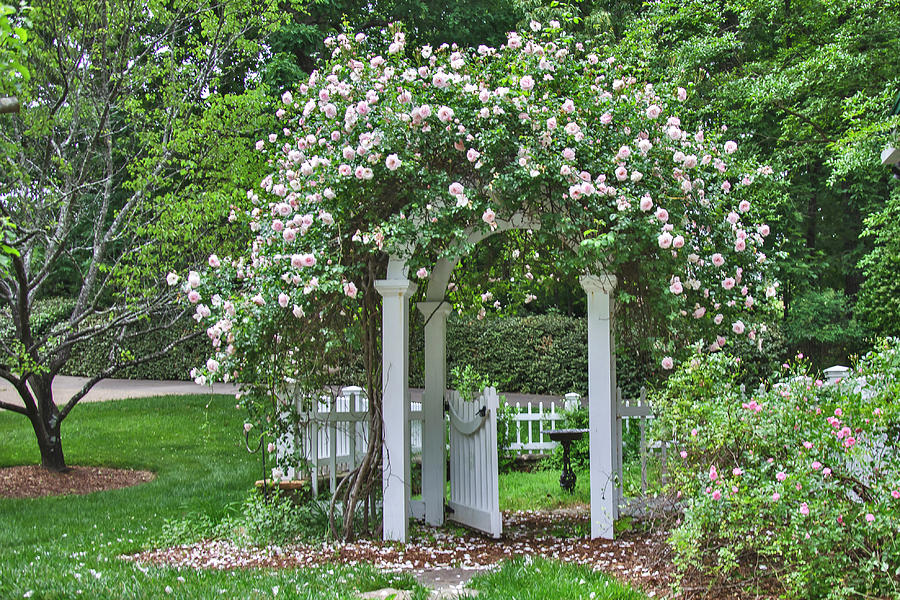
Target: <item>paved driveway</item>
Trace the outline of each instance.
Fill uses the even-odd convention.
[[[82,402],[104,401],[108,400],[166,395],[205,394],[233,394],[237,392],[237,387],[229,384],[215,384],[212,389],[208,386],[201,386],[192,382],[115,379],[106,379],[95,385],[82,400]],[[53,383],[54,398],[57,404],[63,404],[83,386],[88,378],[67,376],[57,376]],[[16,390],[6,380],[0,380],[0,400],[20,405],[23,405]]]

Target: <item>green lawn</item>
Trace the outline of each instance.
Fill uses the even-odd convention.
[[[559,484],[560,472],[555,470],[536,470],[532,472],[512,472],[501,475],[499,488],[500,496],[500,505],[502,510],[527,510],[550,509],[583,505],[589,505],[590,501],[589,473],[585,472],[577,474],[576,488],[570,493],[562,489]]]
[[[54,598],[142,599],[147,598],[273,598],[276,587],[281,597],[311,598],[352,598],[355,589],[370,590],[388,585],[409,589],[414,586],[411,576],[385,576],[369,568],[298,569],[279,572],[260,570],[228,572],[144,568],[119,560],[115,557],[150,546],[168,520],[208,515],[213,521],[222,518],[228,506],[242,500],[261,471],[257,456],[248,456],[240,436],[242,415],[229,397],[187,396],[128,400],[78,406],[63,425],[64,447],[69,464],[127,467],[153,470],[158,476],[153,482],[131,488],[81,496],[18,500],[0,499],[0,598]],[[40,459],[29,423],[19,415],[0,411],[0,466],[35,463]]]
[[[478,600],[541,600],[554,599],[577,600],[646,600],[646,596],[639,592],[615,581],[604,574],[595,572],[588,566],[566,564],[550,560],[524,558],[519,558],[504,563],[500,569],[476,576],[468,586],[479,591]]]
[[[371,568],[341,566],[286,570],[200,571],[139,567],[116,557],[153,546],[166,530],[196,521],[217,522],[237,511],[237,505],[247,497],[249,485],[261,475],[258,456],[247,455],[241,434],[242,416],[229,397],[184,396],[126,400],[79,406],[63,425],[64,447],[69,464],[149,469],[158,475],[153,482],[131,488],[81,496],[0,501],[0,598],[92,598],[105,599],[182,598],[270,598],[274,597],[339,599],[355,597],[353,593],[387,586],[417,590],[416,598],[425,598],[425,591],[409,576],[384,575]],[[496,574],[477,579],[484,598],[588,598],[588,592],[599,588],[617,590],[609,580],[590,572],[543,561],[532,564],[512,563]],[[551,508],[589,502],[588,477],[580,476],[574,495],[559,490],[557,472],[539,471],[532,474],[513,473],[503,476],[500,488],[503,509]],[[36,463],[40,460],[29,423],[19,415],[0,411],[0,466]],[[510,573],[528,574],[527,594],[518,591]],[[631,592],[617,592],[598,598],[632,598]],[[542,589],[540,597],[531,593]]]

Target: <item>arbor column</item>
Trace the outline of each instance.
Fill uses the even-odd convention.
[[[422,484],[422,497],[425,504],[425,521],[437,527],[444,523],[444,506],[446,483],[446,448],[444,414],[444,396],[447,388],[446,369],[446,321],[452,307],[446,302],[442,301],[419,302],[416,307],[422,312],[425,323],[425,388],[423,398],[424,422],[423,427]]]
[[[614,539],[613,522],[617,515],[615,471],[615,439],[616,400],[615,387],[615,351],[612,327],[613,302],[610,296],[617,282],[615,276],[610,274],[581,276],[580,282],[587,295],[588,347],[588,375],[591,513],[591,538]]]
[[[409,418],[410,406],[408,384],[409,356],[409,297],[416,291],[416,285],[406,279],[376,280],[375,287],[383,299],[382,318],[382,374],[383,396],[382,414],[383,436],[383,539],[406,542],[408,535],[410,481],[410,427]]]

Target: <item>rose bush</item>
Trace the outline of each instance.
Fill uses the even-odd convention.
[[[183,289],[210,338],[214,355],[193,373],[197,381],[233,380],[248,387],[243,399],[257,423],[266,427],[286,393],[316,396],[336,378],[350,351],[363,354],[373,423],[370,451],[378,452],[380,431],[379,319],[380,299],[373,282],[384,277],[388,255],[406,259],[411,279],[426,282],[437,257],[465,255],[469,232],[491,232],[516,215],[540,225],[525,232],[559,273],[612,272],[626,285],[637,281],[658,313],[669,316],[673,335],[656,344],[661,364],[669,369],[691,339],[718,351],[730,336],[758,337],[763,308],[778,286],[766,273],[767,225],[755,222],[754,196],[772,169],[754,166],[725,131],[682,123],[677,113],[686,91],[636,80],[619,60],[572,39],[555,24],[532,23],[531,32],[511,33],[502,48],[465,49],[447,45],[408,49],[400,26],[391,26],[382,40],[342,34],[326,41],[333,55],[309,80],[284,93],[277,115],[284,127],[255,143],[270,159],[271,171],[232,213],[231,219],[245,222],[256,237],[245,256],[210,257],[207,271],[190,273]],[[533,282],[525,269],[521,300],[533,299]],[[484,293],[474,296],[481,310],[498,304]]]
[[[678,368],[656,398],[658,438],[675,442],[671,487],[683,500],[684,516],[671,538],[681,570],[699,569],[720,577],[774,576],[791,598],[896,597],[900,588],[900,408],[896,401],[900,386],[900,341],[886,342],[860,361],[851,379],[832,386],[807,374],[804,361],[785,366],[783,379],[768,389],[745,395],[735,383],[740,361],[724,354],[695,357]]]

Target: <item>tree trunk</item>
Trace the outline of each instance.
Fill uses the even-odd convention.
[[[53,399],[52,386],[53,377],[46,374],[30,377],[29,381],[37,408],[37,413],[29,416],[36,435],[41,456],[41,463],[44,468],[57,472],[64,472],[68,470],[63,453],[61,437],[61,428],[62,418]]]
[[[61,422],[56,415],[51,415],[48,423],[43,423],[40,416],[35,416],[31,420],[36,436],[41,456],[41,463],[44,468],[57,472],[64,472],[68,470],[62,448],[61,431]]]

